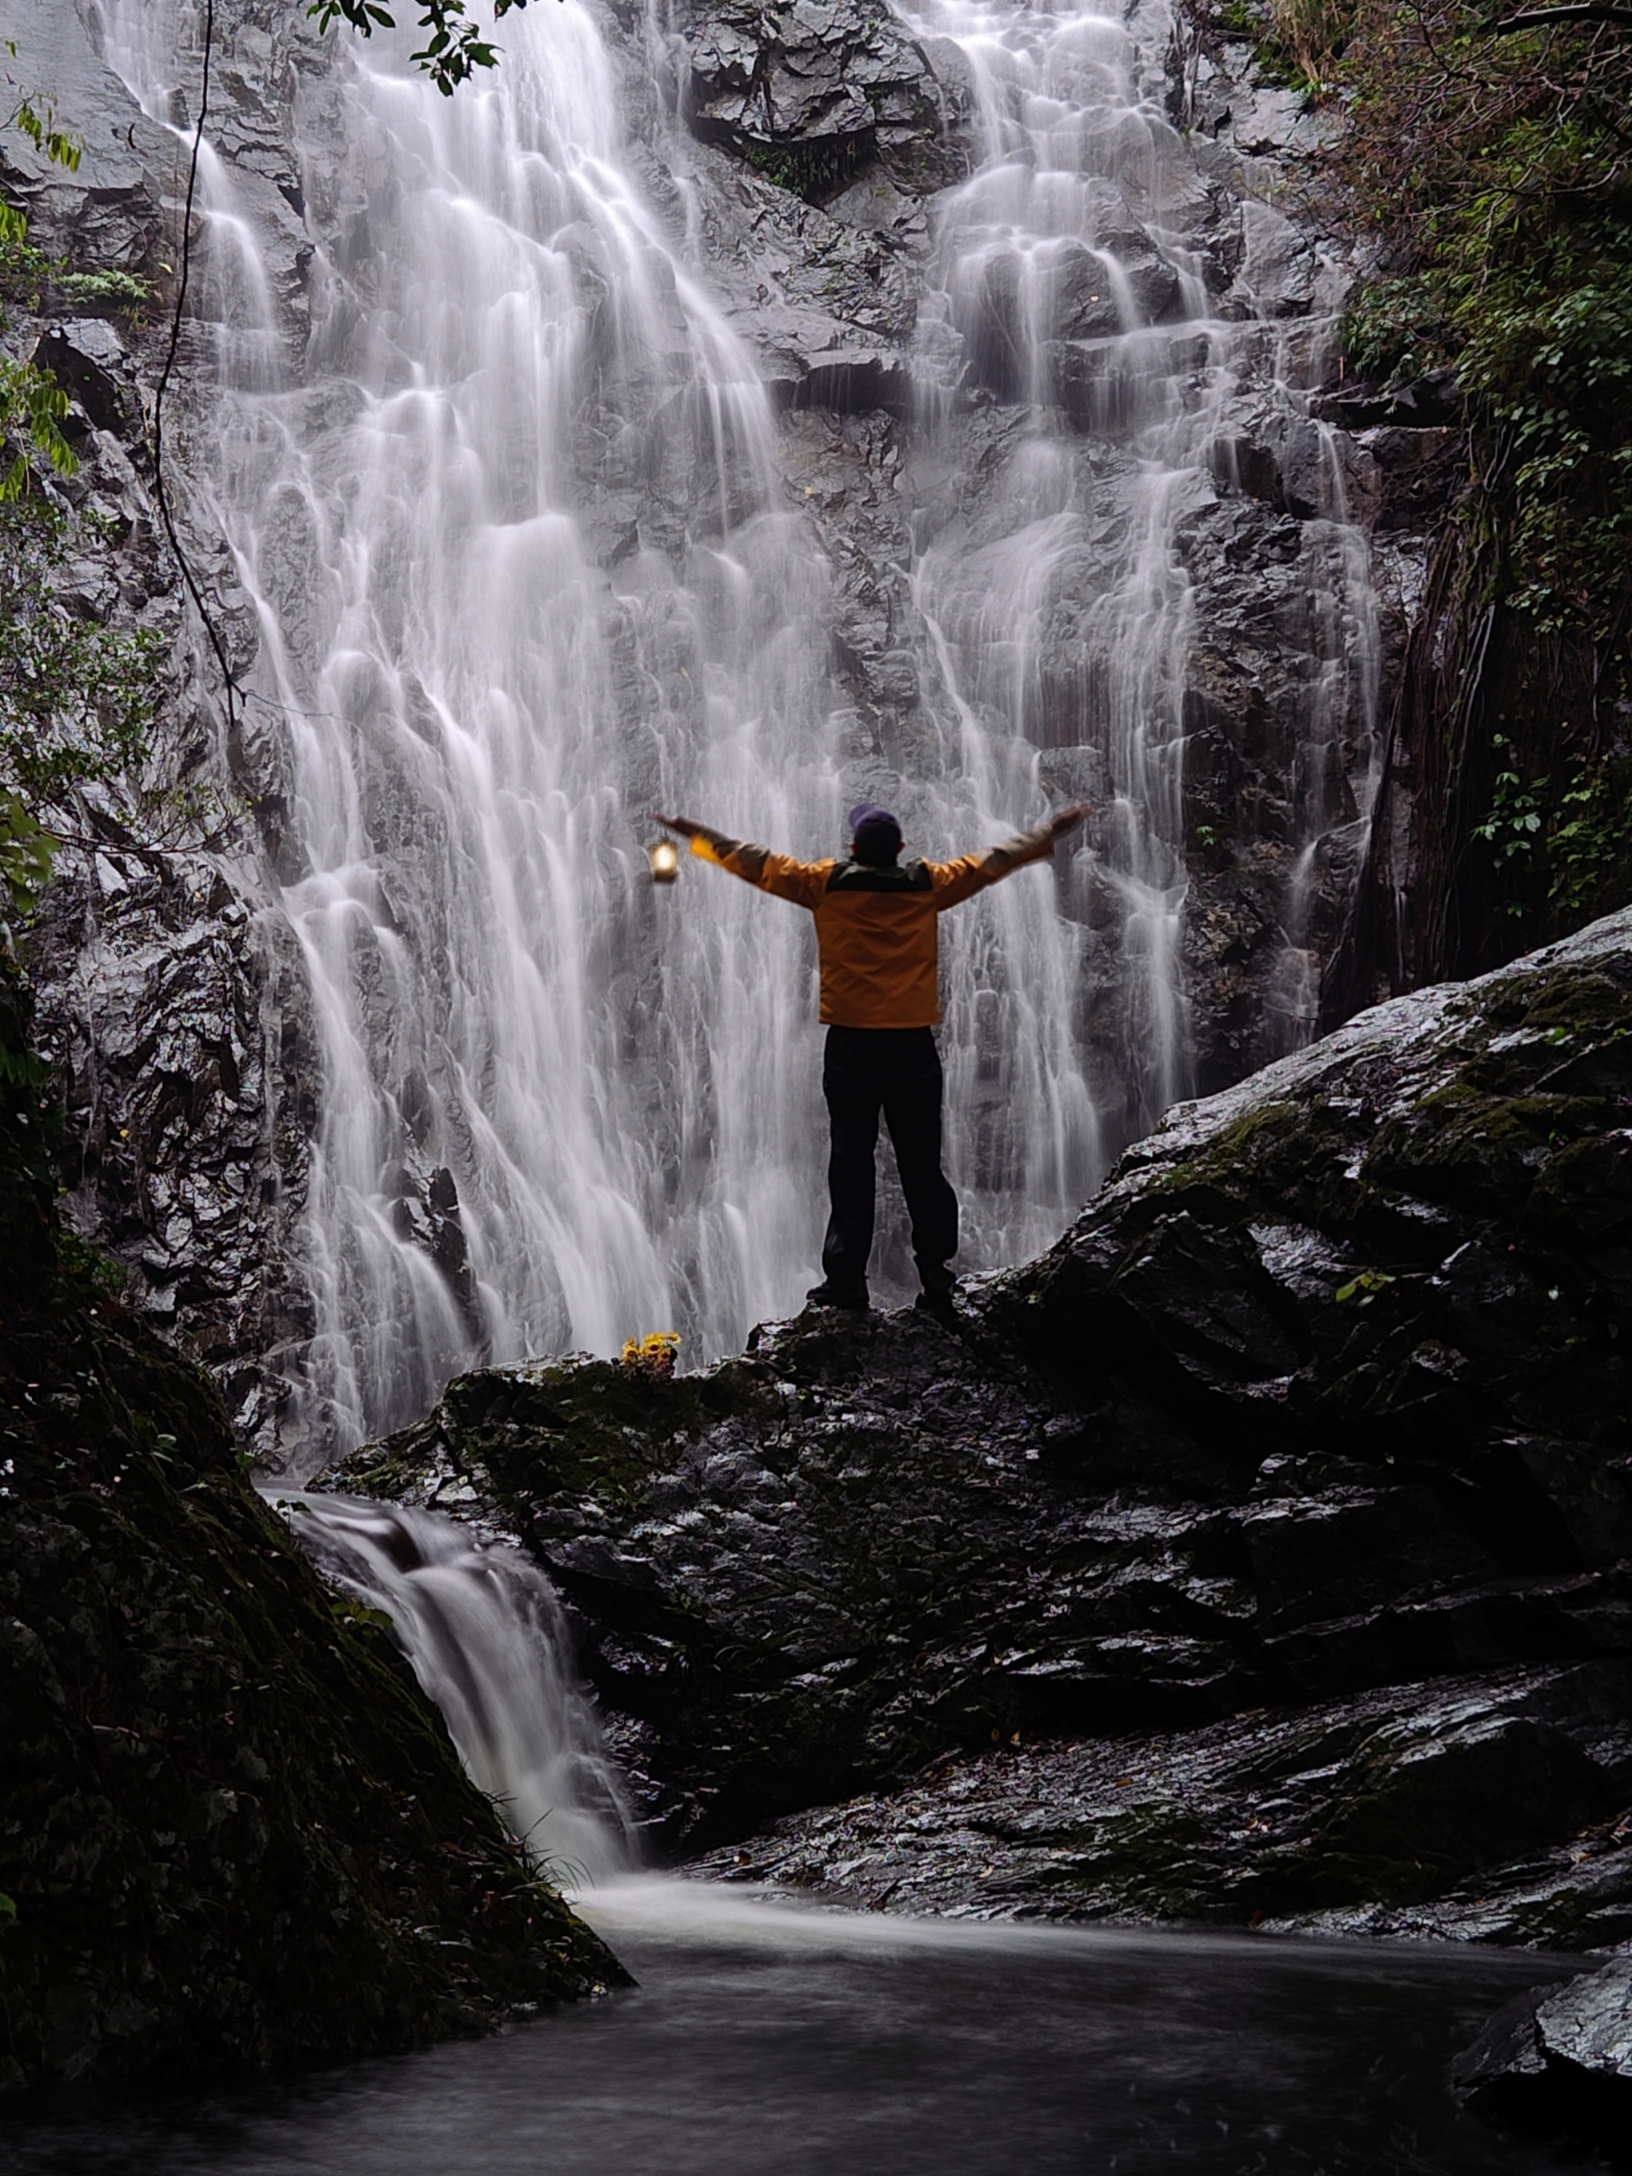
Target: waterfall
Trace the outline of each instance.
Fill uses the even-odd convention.
[[[601,1746],[593,1712],[567,1668],[569,1643],[559,1604],[547,1580],[514,1546],[485,1545],[466,1528],[436,1514],[338,1497],[299,1493],[278,1498],[304,1551],[329,1578],[367,1605],[386,1613],[424,1691],[441,1711],[465,1766],[545,1873],[568,1889],[581,1889],[630,1871],[638,1857],[632,1820]]]
[[[1178,945],[1187,883],[1182,838],[1182,679],[1189,637],[1189,585],[1173,547],[1229,372],[1225,356],[1208,352],[1209,399],[1183,400],[1179,372],[1194,373],[1207,295],[1181,254],[1144,244],[1145,264],[1128,266],[1132,200],[1157,234],[1168,196],[1188,185],[1191,161],[1161,110],[1160,54],[1099,8],[1019,9],[972,0],[932,0],[906,17],[919,35],[953,40],[975,86],[981,158],[970,180],[944,196],[936,241],[942,306],[981,390],[1025,407],[1025,426],[1007,459],[1001,519],[933,541],[915,567],[915,595],[931,635],[944,696],[960,721],[955,761],[983,783],[1044,751],[1092,749],[1101,760],[1080,783],[1105,803],[1096,859],[1079,857],[1077,954],[1044,1019],[1015,1018],[1025,994],[1015,987],[1000,1026],[992,1020],[986,963],[972,947],[953,945],[950,1044],[961,1070],[993,1035],[1040,1051],[1047,1084],[1077,1085],[1089,1006],[1110,1010],[1097,1039],[1121,1052],[1120,1071],[1098,1081],[1112,1147],[1145,1129],[1190,1085]],[[1052,606],[1085,588],[1092,598],[1086,657],[1066,666],[1050,655]],[[1068,1184],[1079,1196],[1104,1165],[1098,1137],[1085,1110],[1065,1118]],[[1004,952],[1044,950],[1023,922],[1036,897],[996,899]],[[1009,1106],[1013,1134],[1030,1129],[1048,1085]],[[1105,951],[1118,957],[1114,979],[1097,973]],[[1152,317],[1185,320],[1180,338]]]
[[[962,909],[944,925],[949,1168],[965,1208],[960,1269],[1020,1260],[1054,1238],[1120,1147],[1192,1085],[1183,972],[1185,673],[1195,618],[1181,535],[1205,496],[1220,412],[1264,350],[1263,326],[1219,321],[1177,226],[1202,184],[1163,107],[1167,12],[1148,0],[1132,28],[1083,7],[927,0],[906,26],[963,55],[980,144],[971,178],[936,201],[907,448],[931,466],[963,426],[945,390],[949,347],[974,398],[1015,410],[995,513],[921,526],[904,573],[923,700],[913,762],[857,750],[834,669],[835,578],[817,523],[779,469],[778,423],[755,362],[708,280],[678,120],[646,110],[637,142],[615,54],[586,0],[506,16],[502,65],[444,100],[406,65],[407,38],[299,38],[304,77],[327,75],[301,155],[310,336],[296,354],[224,160],[204,157],[199,311],[213,325],[221,418],[209,485],[260,624],[249,731],[279,779],[278,884],[309,978],[319,1045],[303,1243],[316,1327],[303,1359],[308,1432],[320,1455],[418,1416],[459,1368],[677,1329],[688,1363],[737,1347],[754,1320],[792,1312],[816,1274],[825,1211],[813,941],[804,916],[700,867],[665,894],[644,882],[645,811],[669,807],[810,858],[840,850],[850,800],[890,799],[915,850],[938,856],[988,844],[1085,791],[1101,805],[1092,837]],[[90,0],[109,56],[154,115],[182,133],[198,56],[195,0]],[[1306,912],[1287,900],[1288,1005],[1306,1015]],[[904,1251],[881,1230],[881,1296],[907,1296]],[[642,33],[655,77],[668,35],[653,18]]]

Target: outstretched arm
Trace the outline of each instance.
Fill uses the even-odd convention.
[[[1083,802],[1069,805],[1038,828],[1007,840],[981,854],[966,856],[950,863],[930,865],[937,909],[949,908],[1032,862],[1049,858],[1057,841],[1079,826],[1091,812],[1091,804]]]
[[[715,863],[750,884],[813,910],[822,895],[832,863],[805,864],[750,842],[738,841],[686,817],[652,812],[653,820],[689,839],[693,855]]]

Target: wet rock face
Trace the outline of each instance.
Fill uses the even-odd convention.
[[[1622,1157],[1632,1077],[1632,913],[1478,983],[1395,1001],[1212,1103],[1186,1107],[1134,1152],[1055,1249],[1024,1269],[975,1282],[961,1340],[922,1318],[809,1315],[764,1329],[744,1358],[670,1384],[606,1363],[538,1365],[463,1377],[424,1424],[356,1455],[332,1485],[494,1518],[519,1533],[571,1602],[616,1747],[670,1838],[696,1846],[741,1835],[776,1812],[883,1786],[886,1795],[746,1847],[745,1870],[923,1905],[1062,1913],[1165,1912],[1591,1945],[1632,1930],[1632,1745],[1626,1726],[1632,1635],[1632,1207]],[[887,1788],[937,1762],[903,1797]]]
[[[1452,2064],[1452,2084],[1472,2110],[1501,2129],[1552,2138],[1602,2153],[1618,2167],[1632,2161],[1632,1954],[1624,1954],[1600,1969],[1550,1991],[1532,1991],[1498,2012],[1475,2043]]]
[[[1318,144],[1318,125],[1214,28],[1111,25],[1080,66],[1129,76],[1148,157],[1096,150],[1081,233],[1021,249],[1018,221],[960,200],[985,145],[968,57],[948,38],[918,39],[874,0],[737,0],[680,11],[669,39],[629,7],[608,18],[636,168],[654,215],[747,344],[777,410],[776,468],[826,559],[829,651],[812,693],[857,796],[930,795],[960,706],[1027,783],[1100,809],[1058,901],[1077,951],[1080,1028],[1106,1151],[1139,1134],[1177,1087],[1214,1088],[1302,1040],[1320,1013],[1322,969],[1343,940],[1366,835],[1380,716],[1459,443],[1452,388],[1381,398],[1321,382],[1324,330],[1349,278],[1345,247],[1293,187]],[[311,1322],[298,1237],[318,1079],[304,972],[275,895],[302,874],[291,831],[288,751],[275,705],[250,703],[230,729],[208,697],[215,666],[182,643],[172,704],[177,776],[218,786],[251,812],[231,855],[160,867],[116,855],[75,874],[39,969],[49,1042],[74,1081],[77,1216],[113,1238],[156,1315],[209,1359],[256,1451],[277,1460]],[[266,269],[281,367],[305,379],[299,426],[320,431],[350,415],[373,278],[369,162],[348,155],[331,55],[285,0],[237,0],[219,12],[211,131]],[[608,571],[649,549],[683,572],[720,528],[766,510],[764,488],[675,394],[689,342],[672,279],[638,369],[620,347],[592,232],[556,235],[584,308],[584,379],[570,440],[582,529]],[[88,148],[72,177],[7,144],[8,178],[46,246],[81,263],[163,273],[179,211],[173,138],[143,117],[96,50],[94,15],[0,0],[0,24]],[[75,393],[94,492],[132,533],[123,573],[152,622],[182,632],[176,576],[156,550],[140,437],[156,337],[49,318],[30,331]],[[187,480],[222,452],[211,381],[252,382],[268,358],[235,349],[234,265],[205,222],[167,430],[185,542],[236,671],[248,677],[261,643],[257,612]],[[397,1168],[381,1171],[393,1229],[435,1261],[460,1320],[475,1317],[459,1204],[438,1201],[447,1152],[424,1156],[408,1117]],[[1159,598],[1177,614],[1150,687],[1116,678],[1145,613],[1151,431],[1189,430]],[[296,495],[268,512],[261,600],[294,660],[322,653],[309,513]],[[1128,838],[1137,831],[1146,899],[1176,903],[1174,1065],[1148,1064],[1149,958],[1129,936]],[[698,675],[679,628],[670,652],[615,635],[611,668],[633,716],[651,697],[693,703]],[[363,796],[370,831],[404,824],[404,782],[381,763]],[[1126,742],[1146,734],[1147,713],[1166,715],[1172,739],[1148,778],[1130,781]],[[169,1085],[137,1082],[153,1052]]]
[[[354,2056],[487,2029],[511,2006],[580,1995],[621,1976],[602,1945],[534,1875],[462,1768],[441,1724],[378,1627],[323,1586],[245,1479],[224,1410],[207,1379],[58,1251],[46,1113],[13,1064],[0,1071],[0,1888],[0,2094],[20,2088]],[[15,974],[0,968],[0,1053],[20,1059],[28,1025]]]
[[[291,1263],[311,1109],[299,1091],[312,1063],[304,983],[287,927],[258,897],[253,874],[233,857],[152,855],[112,840],[86,863],[70,862],[35,945],[42,1012],[41,1039],[65,1091],[65,1214],[82,1234],[108,1246],[126,1268],[133,1297],[149,1320],[212,1370],[243,1438],[275,1455],[292,1392],[277,1357],[311,1333],[310,1303]]]
[[[942,119],[942,97],[926,56],[887,8],[869,0],[736,0],[734,5],[691,8],[682,17],[687,78],[683,96],[687,120],[700,139],[725,144],[800,194],[836,195],[872,157],[933,145]]]
[[[1132,28],[1150,146],[1142,166],[1112,155],[1084,181],[1082,232],[1033,243],[1014,204],[963,197],[958,188],[990,153],[966,56],[947,39],[913,43],[872,13],[745,4],[684,28],[690,128],[719,155],[695,162],[687,198],[705,241],[704,269],[786,411],[782,464],[796,495],[811,493],[802,411],[865,427],[827,458],[814,512],[834,574],[834,668],[851,719],[843,756],[892,806],[937,767],[947,668],[982,729],[1027,751],[1049,791],[1101,804],[1088,836],[1098,864],[1062,904],[1083,929],[1083,1029],[1112,1147],[1143,1132],[1174,1088],[1130,1063],[1151,999],[1123,926],[1126,859],[1114,797],[1132,794],[1146,843],[1139,880],[1182,895],[1183,1080],[1208,1093],[1301,1043],[1372,987],[1356,967],[1351,934],[1390,691],[1423,583],[1428,537],[1455,487],[1461,436],[1451,388],[1380,400],[1354,388],[1325,392],[1332,322],[1352,275],[1347,241],[1326,229],[1310,179],[1324,126],[1201,13],[1180,18],[1161,68]],[[1139,730],[1160,739],[1167,705],[1184,755],[1133,779],[1121,670],[1154,599],[1137,593],[1152,533],[1145,487],[1156,446],[1195,473],[1173,502],[1168,592],[1185,600],[1164,665],[1138,688]],[[915,120],[869,130],[865,114],[885,78],[918,108]],[[1023,71],[991,95],[1011,125],[1024,104]],[[883,506],[870,441],[882,431],[893,455]],[[1077,60],[1059,59],[1061,93],[1069,103]],[[1124,66],[1107,45],[1080,65]],[[1179,453],[1183,415],[1205,418]],[[1030,531],[1043,500],[1054,528]],[[1165,102],[1173,130],[1148,118]]]
[[[72,397],[64,427],[81,467],[56,488],[88,528],[59,595],[82,618],[154,630],[166,643],[156,702],[155,767],[177,799],[199,802],[199,819],[137,811],[113,793],[95,811],[96,850],[67,850],[27,952],[39,1008],[36,1035],[64,1093],[63,1162],[71,1224],[110,1248],[128,1272],[130,1298],[155,1325],[211,1368],[243,1440],[277,1458],[292,1398],[286,1361],[310,1332],[310,1303],[295,1261],[315,1058],[303,975],[291,930],[271,902],[263,845],[275,858],[282,779],[264,705],[223,716],[217,662],[197,634],[154,496],[149,436],[168,319],[42,316],[9,310],[14,333]],[[75,270],[142,273],[165,296],[179,181],[174,139],[142,114],[74,7],[45,11],[0,0],[0,36],[15,40],[18,81],[49,89],[60,122],[84,141],[78,170],[50,166],[13,130],[0,148],[6,194],[28,211],[34,243]],[[213,512],[200,506],[194,478],[215,459],[208,336],[189,324],[163,415],[171,502],[181,541],[235,674],[255,657],[259,631]],[[277,103],[283,56],[259,18],[286,28],[290,11],[245,5],[221,32],[221,144],[274,234],[288,239],[294,166]],[[194,301],[211,293],[210,241],[196,238]],[[297,297],[296,237],[271,272]]]
[[[1626,1728],[1627,1666],[1601,1663],[1386,1688],[1294,1710],[1249,1711],[1206,1728],[1060,1744],[1016,1738],[969,1760],[945,1760],[902,1789],[787,1818],[765,1834],[709,1852],[693,1869],[704,1878],[814,1892],[859,1908],[1051,1919],[1174,1918],[1324,1934],[1366,1934],[1585,1949],[1625,1939],[1632,1928],[1632,1850],[1625,1821],[1604,1811],[1632,1791],[1632,1736]]]

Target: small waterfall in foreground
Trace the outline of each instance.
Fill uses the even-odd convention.
[[[440,1710],[471,1778],[498,1802],[505,1820],[549,1879],[572,1891],[629,1873],[639,1860],[634,1825],[601,1745],[592,1707],[568,1668],[569,1641],[558,1601],[545,1576],[514,1547],[482,1544],[468,1529],[434,1513],[342,1497],[300,1493],[278,1495],[302,1549],[331,1581],[387,1615],[423,1689]]]

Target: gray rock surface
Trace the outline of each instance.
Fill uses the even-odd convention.
[[[153,280],[153,310],[106,318],[11,315],[11,339],[60,380],[74,402],[64,426],[82,465],[60,488],[69,510],[94,522],[60,596],[79,615],[152,629],[165,641],[152,774],[132,791],[102,794],[91,817],[96,844],[66,851],[30,952],[39,1041],[64,1087],[69,1221],[122,1260],[135,1304],[213,1371],[245,1440],[275,1455],[291,1395],[285,1362],[310,1330],[310,1303],[291,1257],[305,1166],[312,1056],[304,980],[259,849],[276,838],[277,763],[263,712],[239,707],[229,731],[217,662],[185,601],[180,571],[162,530],[153,485],[151,434],[185,164],[178,138],[149,121],[99,54],[88,17],[0,0],[0,35],[17,45],[11,71],[84,145],[77,171],[43,161],[14,130],[0,140],[0,183],[29,213],[32,241],[77,270],[128,270]],[[255,617],[199,480],[218,456],[210,336],[189,324],[164,414],[167,480],[182,545],[235,673],[243,673],[259,646]],[[218,89],[229,157],[287,137],[283,119],[251,85],[258,67],[278,78],[277,55],[256,14],[282,25],[289,10],[246,7],[228,35]],[[295,171],[286,148],[253,183],[277,232],[294,216],[275,179]],[[200,239],[193,292],[202,301],[213,292],[208,243]],[[293,244],[283,274],[297,291]]]
[[[1456,2059],[1450,2072],[1456,2090],[1476,2112],[1500,2128],[1558,2138],[1603,2152],[1615,2166],[1632,2163],[1632,1954],[1622,1954],[1598,1970],[1550,1991],[1532,1991],[1498,2012],[1473,2046]]]
[[[944,118],[939,86],[925,53],[879,0],[728,0],[728,4],[689,8],[682,16],[686,71],[683,109],[699,137],[728,145],[802,193],[832,195],[871,157],[934,142]]]
[[[900,1790],[785,1819],[767,1834],[717,1849],[687,1869],[701,1878],[817,1894],[859,1909],[1047,1920],[1174,1918],[1253,1925],[1265,1932],[1463,1940],[1572,1949],[1599,1947],[1632,1935],[1632,1854],[1626,1821],[1602,1812],[1632,1791],[1632,1737],[1625,1726],[1627,1669],[1596,1664],[1385,1688],[1307,1708],[1247,1712],[1201,1729],[1057,1744],[1012,1734],[982,1756],[941,1762]]]

